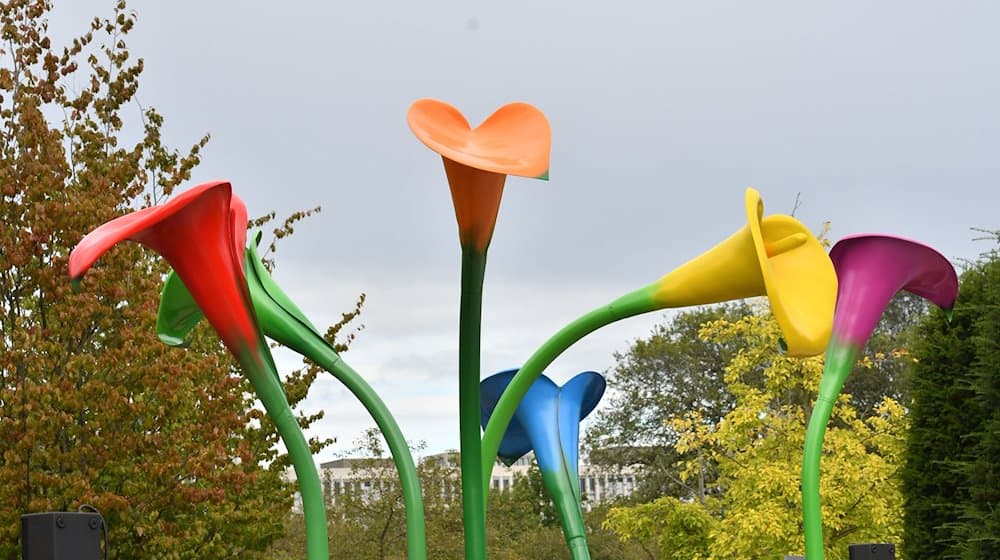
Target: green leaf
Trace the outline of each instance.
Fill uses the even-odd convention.
[[[156,327],[158,338],[164,343],[170,346],[186,346],[191,331],[204,316],[202,312],[181,279],[172,270],[168,275],[162,289]]]

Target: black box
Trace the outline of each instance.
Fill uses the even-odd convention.
[[[866,544],[853,544],[849,546],[849,560],[896,560],[895,547],[893,544],[885,543],[868,543]]]
[[[22,515],[22,560],[102,560],[101,537],[103,533],[102,520],[100,514],[88,512],[46,512]]]

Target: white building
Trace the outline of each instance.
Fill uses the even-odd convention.
[[[320,475],[325,501],[328,507],[336,504],[337,497],[346,493],[360,493],[364,495],[370,495],[374,491],[373,484],[377,484],[376,479],[391,479],[397,477],[397,473],[393,460],[386,458],[382,459],[362,458],[343,458],[320,464]]]
[[[361,492],[366,495],[377,490],[372,479],[383,478],[393,478],[397,476],[395,466],[391,459],[342,458],[320,464],[320,473],[326,505],[331,506],[336,504],[338,496],[348,492]],[[579,481],[583,498],[583,506],[587,509],[595,504],[630,495],[636,487],[636,471],[632,469],[619,472],[584,463],[579,464]],[[526,476],[535,458],[530,453],[510,466],[495,463],[492,474],[491,488],[502,491],[510,490],[518,477]],[[420,462],[431,461],[443,462],[445,467],[455,467],[457,476],[457,452],[447,452],[422,458]],[[295,511],[301,512],[301,498],[296,494]],[[294,472],[289,472],[290,480],[294,480]],[[460,487],[456,479],[456,490]]]
[[[614,472],[604,468],[582,462],[579,466],[579,482],[585,506],[628,496],[633,492],[636,486],[636,470],[630,469],[620,472]],[[520,476],[527,476],[527,472],[534,461],[533,454],[529,453],[508,467],[501,464],[495,464],[492,473],[492,480],[491,485],[493,489],[505,491],[512,487],[516,478]]]

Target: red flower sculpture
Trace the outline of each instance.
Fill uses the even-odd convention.
[[[229,182],[218,181],[199,185],[177,196],[165,204],[140,210],[113,220],[90,232],[69,255],[69,270],[72,281],[78,281],[99,257],[120,241],[129,240],[139,242],[160,254],[168,261],[225,345],[239,362],[283,440],[291,458],[301,490],[305,516],[308,560],[325,560],[328,556],[326,520],[321,487],[309,446],[289,406],[269,350],[258,327],[243,269],[244,244],[246,240],[247,210],[242,201],[233,195]]]
[[[119,242],[126,240],[139,242],[163,256],[178,274],[228,349],[240,360],[258,354],[262,340],[257,328],[244,276],[242,258],[246,235],[247,212],[243,201],[232,195],[230,183],[218,181],[199,185],[177,196],[165,204],[148,208],[114,219],[91,232],[73,249],[69,261],[69,274],[77,282],[98,258]]]

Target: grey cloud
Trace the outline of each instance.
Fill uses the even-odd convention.
[[[639,287],[716,243],[742,225],[742,189],[751,185],[760,189],[769,212],[789,212],[798,192],[804,202],[795,215],[813,229],[831,219],[834,239],[850,233],[879,230],[923,240],[952,258],[973,257],[987,247],[971,242],[970,226],[997,227],[1000,165],[995,153],[1000,132],[997,3],[841,2],[835,4],[662,2],[512,2],[471,4],[449,0],[356,3],[184,2],[136,3],[141,18],[129,44],[147,62],[140,97],[167,116],[166,141],[187,146],[206,131],[214,135],[196,179],[229,178],[255,214],[272,208],[283,214],[320,204],[324,213],[300,226],[279,252],[279,281],[310,315],[334,321],[360,291],[369,292],[365,331],[347,357],[377,371],[409,367],[447,392],[456,338],[459,255],[454,217],[440,159],[415,140],[405,125],[405,109],[417,97],[439,97],[460,107],[475,124],[508,100],[527,100],[547,112],[553,127],[551,182],[509,178],[488,265],[486,345],[483,372],[530,353],[555,328],[550,325],[604,302],[600,286]],[[645,323],[629,322],[561,359],[567,372],[610,363],[610,352],[648,331]],[[107,1],[60,2],[51,25],[64,36],[108,8]],[[519,282],[535,286],[539,296],[529,301],[500,302]],[[567,295],[559,288],[572,282],[599,287]],[[419,335],[434,342],[426,350],[411,346]]]

